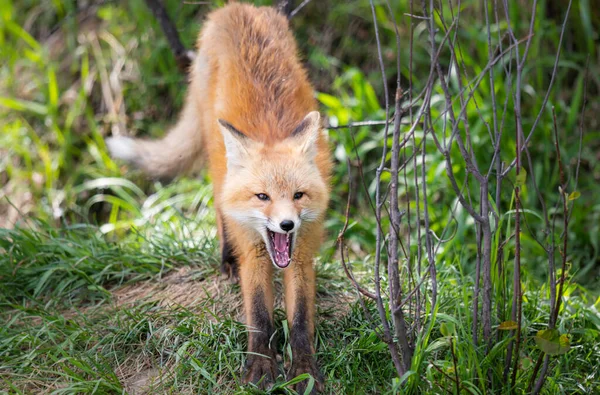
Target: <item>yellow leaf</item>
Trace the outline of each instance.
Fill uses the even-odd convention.
[[[570,201],[578,199],[581,195],[581,193],[577,191],[573,191],[568,197],[569,202]]]
[[[518,325],[515,321],[512,321],[508,320],[510,321],[505,321],[500,324],[498,328],[498,330],[513,330],[517,329]]]

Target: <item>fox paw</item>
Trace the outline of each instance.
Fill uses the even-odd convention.
[[[314,357],[308,357],[298,360],[294,360],[287,378],[292,379],[302,374],[307,373],[311,375],[315,380],[315,384],[310,394],[315,394],[324,391],[323,378],[316,364]],[[309,382],[309,378],[294,385],[294,390],[299,394],[304,394]]]
[[[278,375],[278,370],[275,358],[270,358],[257,356],[253,356],[248,359],[246,366],[246,372],[243,381],[245,384],[250,383],[256,384],[260,389],[264,390],[268,389]]]
[[[237,264],[233,263],[234,264],[227,262],[222,262],[220,268],[221,274],[223,279],[227,279],[232,284],[237,284],[241,281],[240,280],[237,268]]]

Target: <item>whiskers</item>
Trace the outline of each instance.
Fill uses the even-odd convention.
[[[300,217],[301,220],[309,222],[317,221],[322,215],[322,211],[308,208],[305,208],[301,210]]]
[[[243,210],[228,210],[225,214],[231,217],[238,222],[242,224],[259,230],[268,225],[269,219],[260,211],[255,210],[251,211]]]

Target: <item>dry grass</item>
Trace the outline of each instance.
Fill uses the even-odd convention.
[[[155,302],[163,308],[182,307],[194,311],[209,309],[215,320],[225,314],[241,322],[245,322],[241,294],[239,288],[235,283],[219,274],[205,275],[205,271],[186,266],[174,270],[163,277],[134,284],[126,285],[112,291],[113,299],[113,306],[119,308],[123,307],[128,308],[142,303]],[[325,314],[326,318],[340,318],[346,314],[351,304],[356,301],[355,296],[346,289],[337,289],[332,292],[320,294],[317,299],[317,309]],[[277,278],[275,282],[275,308],[284,309],[284,293],[281,278]]]

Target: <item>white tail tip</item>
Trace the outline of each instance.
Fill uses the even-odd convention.
[[[133,138],[119,136],[117,137],[112,137],[105,140],[106,145],[110,153],[111,157],[120,159],[128,162],[132,162],[138,159],[138,154],[136,148],[136,143]]]

